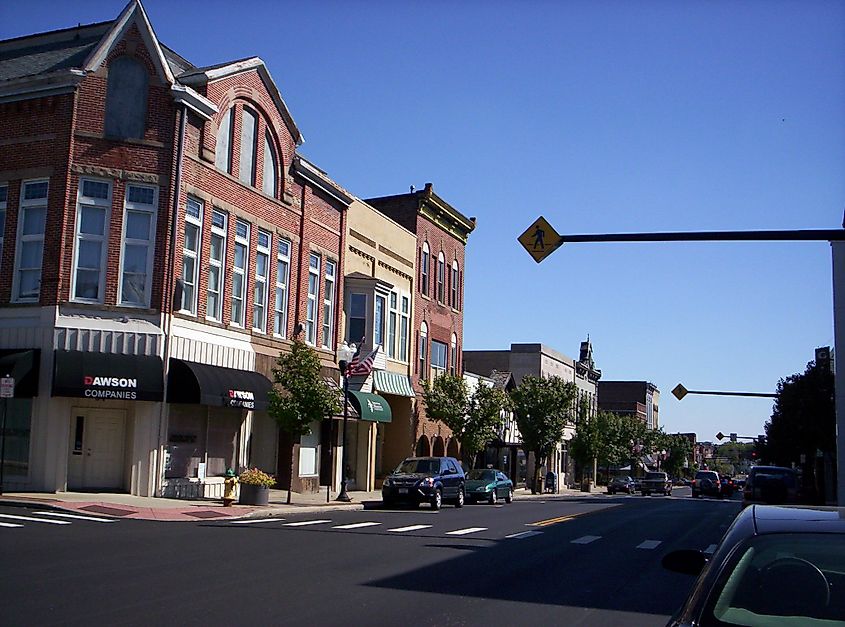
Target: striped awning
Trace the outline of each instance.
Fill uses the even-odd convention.
[[[415,394],[408,376],[383,370],[373,370],[373,386],[374,390],[381,394],[388,394],[414,398]]]

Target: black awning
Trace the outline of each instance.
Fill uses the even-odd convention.
[[[268,406],[268,394],[272,386],[271,382],[264,376],[256,372],[209,365],[195,362],[171,358],[168,382],[168,403],[186,403],[260,410],[266,410]]]
[[[38,382],[40,359],[40,350],[36,349],[19,350],[13,349],[0,350],[0,377],[11,376],[15,381],[14,397],[19,398],[31,398],[38,395]]]
[[[128,400],[161,401],[163,397],[163,367],[161,358],[154,355],[129,355],[81,351],[55,350],[52,396],[78,397],[105,400]]]

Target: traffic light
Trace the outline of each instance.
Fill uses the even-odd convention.
[[[752,459],[756,459],[757,457],[757,453],[756,451],[752,451],[751,454]]]

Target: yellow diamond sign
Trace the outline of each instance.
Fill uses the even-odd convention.
[[[548,222],[541,216],[521,235],[519,236],[518,240],[538,264],[560,246],[560,236]]]

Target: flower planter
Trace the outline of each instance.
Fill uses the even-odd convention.
[[[241,483],[240,488],[239,499],[238,503],[244,505],[249,505],[264,506],[268,505],[269,499],[269,488],[265,486],[246,484]]]

